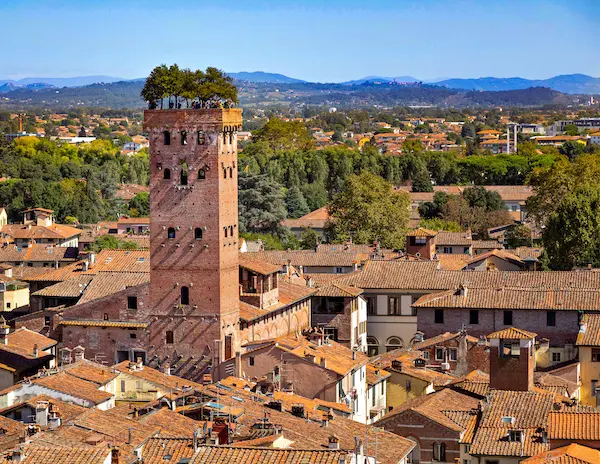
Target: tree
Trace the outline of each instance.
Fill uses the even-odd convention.
[[[527,226],[523,224],[516,224],[507,231],[505,238],[505,244],[510,248],[517,248],[523,246],[531,246],[532,236],[531,229]]]
[[[131,216],[136,217],[145,217],[150,215],[150,209],[149,192],[140,192],[131,199],[128,204],[129,211]]]
[[[569,158],[569,160],[574,160],[578,156],[585,152],[585,145],[582,144],[576,141],[568,141],[564,143],[559,147],[559,152]]]
[[[568,124],[564,126],[564,131],[566,135],[573,136],[577,136],[579,135],[579,131],[578,127],[574,124]]]
[[[286,218],[286,209],[281,186],[273,181],[266,175],[257,175],[251,176],[240,173],[239,180],[239,193],[238,197],[239,203],[239,222],[240,232],[252,232],[278,234],[282,233],[281,221]]]
[[[301,249],[314,249],[318,242],[318,235],[316,231],[310,228],[305,228],[301,233],[299,237],[299,241]]]
[[[462,195],[471,207],[480,207],[487,211],[493,211],[505,209],[505,205],[499,193],[491,190],[489,190],[482,186],[477,186],[464,189]]]
[[[288,213],[288,217],[295,219],[304,216],[310,212],[308,205],[299,187],[294,186],[287,190],[285,201]]]
[[[419,226],[428,229],[436,231],[440,231],[440,230],[452,232],[462,232],[463,230],[459,223],[452,221],[448,221],[438,218],[433,218],[431,219],[424,219],[419,222]]]
[[[347,178],[345,187],[333,200],[328,209],[330,220],[326,226],[328,235],[336,242],[345,242],[351,237],[354,243],[369,244],[378,241],[383,247],[398,248],[404,247],[409,215],[409,207],[410,201],[407,193],[393,190],[391,185],[380,177],[371,173],[363,173],[359,175],[352,175]]]
[[[271,118],[265,125],[253,134],[253,142],[265,142],[268,147],[274,151],[295,150],[303,150],[310,149],[313,145],[313,139],[305,125],[297,121],[293,121],[285,122],[278,118]]]
[[[99,252],[103,249],[123,249],[128,250],[137,249],[137,244],[134,242],[125,240],[117,239],[114,235],[106,235],[98,237],[91,247],[93,251]]]

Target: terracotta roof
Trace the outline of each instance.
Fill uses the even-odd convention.
[[[364,291],[355,287],[345,286],[334,282],[320,287],[319,287],[315,296],[320,297],[352,297],[352,298],[360,296]]]
[[[94,300],[99,299],[125,289],[148,283],[150,279],[149,273],[133,272],[103,272],[95,276],[84,290],[83,294],[77,304],[82,304]]]
[[[600,346],[600,314],[584,314],[581,323],[580,330],[577,337],[576,345],[581,346]]]
[[[80,260],[59,268],[50,270],[44,269],[44,272],[31,276],[26,279],[29,282],[41,281],[42,282],[61,282],[82,274],[83,270],[83,264],[86,260]]]
[[[478,396],[482,398],[486,397],[489,392],[489,374],[479,370],[475,370],[470,372],[466,375],[454,381],[450,384],[452,388],[454,388],[468,392]]]
[[[523,457],[532,456],[548,449],[548,444],[544,442],[541,430],[547,427],[548,414],[552,409],[555,402],[555,395],[541,390],[535,391],[519,391],[491,390],[483,407],[480,420],[469,453],[476,456],[514,456]],[[521,430],[523,434],[523,441],[509,441],[507,437],[510,430]],[[503,417],[514,417],[513,423],[504,422]]]
[[[25,327],[21,327],[8,334],[8,347],[15,348],[27,353],[32,357],[35,344],[39,350],[43,351],[47,350],[56,345],[58,342],[41,334],[30,330]],[[1,350],[6,345],[0,345]]]
[[[247,259],[264,261],[281,266],[290,263],[296,267],[302,266],[309,267],[349,267],[362,262],[368,259],[368,255],[360,253],[350,253],[342,251],[332,252],[319,252],[312,250],[296,250],[294,251],[266,251],[254,253],[245,253]]]
[[[152,437],[144,444],[142,456],[144,464],[160,464],[169,463],[174,464],[179,463],[182,458],[192,458],[194,454],[193,439],[191,438],[160,437]],[[165,459],[166,456],[171,456],[170,459]]]
[[[509,249],[508,251],[517,256],[521,258],[521,259],[530,258],[538,259],[543,249],[542,247],[520,247],[513,249]]]
[[[415,367],[414,363],[416,359],[421,358],[424,354],[420,351],[400,349],[395,349],[372,358],[371,361],[374,366],[386,369],[392,372],[400,372],[407,375],[438,386],[446,385],[456,378],[454,376],[429,368]]]
[[[530,339],[534,339],[538,334],[521,329],[514,327],[510,327],[492,333],[486,336],[489,339],[508,339],[512,340],[523,339],[525,340]]]
[[[548,435],[551,440],[568,440],[575,441],[579,440],[600,441],[600,412],[596,411],[592,412],[571,412],[563,411],[557,412],[551,411],[548,417]]]
[[[553,392],[555,394],[564,396],[568,398],[573,397],[579,388],[578,384],[553,374],[546,372],[536,372],[534,375],[534,382],[535,386],[547,391]]]
[[[27,247],[18,247],[14,245],[7,245],[0,247],[0,262],[24,263],[25,262],[67,262],[74,261],[78,255],[78,249],[75,247],[69,247],[51,246],[38,244]]]
[[[435,243],[436,246],[468,246],[472,245],[472,237],[470,232],[455,232],[439,231],[436,236]]]
[[[282,225],[286,227],[295,228],[315,228],[319,229],[324,228],[325,224],[329,218],[329,215],[326,207],[322,207],[303,216],[297,219],[287,219],[282,221]]]
[[[576,443],[572,443],[572,444],[559,448],[554,449],[550,451],[546,451],[521,461],[521,464],[595,464],[600,462],[600,452],[599,450],[580,445]]]
[[[415,350],[421,350],[428,347],[444,343],[448,341],[453,340],[461,336],[461,332],[454,332],[456,333],[449,332],[445,332],[445,333],[426,339],[420,342],[414,343],[412,347]],[[473,344],[478,343],[478,338],[471,336],[467,335],[467,342]]]
[[[225,464],[254,463],[258,464],[267,463],[275,463],[290,464],[294,463],[329,464],[339,464],[340,458],[347,455],[347,451],[337,450],[318,449],[312,450],[259,448],[250,448],[219,446],[201,446],[198,452],[190,462],[193,464]]]
[[[51,285],[33,293],[32,296],[66,298],[80,298],[88,285],[93,279],[93,275],[78,275],[77,277]]]
[[[249,304],[243,301],[239,301],[239,308],[240,318],[244,320],[249,321],[265,316],[275,311],[305,299],[316,293],[317,289],[313,288],[294,284],[282,281],[278,281],[278,292],[279,290],[278,302],[266,308],[262,309]]]
[[[22,464],[42,464],[46,463],[61,464],[104,464],[111,453],[110,449],[100,449],[88,447],[68,447],[44,446],[34,444],[23,446],[23,453],[24,457],[19,461]]]
[[[14,239],[31,239],[35,240],[44,239],[66,239],[81,235],[81,230],[70,226],[59,224],[53,224],[49,226],[27,225],[17,224],[7,224],[0,231],[1,233]]]
[[[247,269],[257,274],[264,275],[268,275],[276,273],[282,270],[282,266],[277,264],[272,264],[263,260],[255,259],[249,259],[246,255],[249,253],[239,253],[239,266],[243,268]]]
[[[121,217],[117,222],[117,224],[143,224],[150,225],[150,218],[148,217],[135,217],[131,218],[125,217]],[[149,190],[144,190],[147,191]]]
[[[442,270],[462,270],[471,259],[471,255],[467,254],[449,253],[436,253],[435,257],[439,263]]]
[[[165,373],[144,365],[142,370],[136,367],[136,364],[129,361],[124,361],[113,366],[115,370],[157,385],[168,390],[173,389],[180,391],[185,387],[198,388],[203,387],[201,385],[189,380],[173,375],[165,375]]]
[[[456,419],[460,416],[456,412],[458,411],[469,412],[477,408],[479,401],[472,397],[450,389],[443,389],[437,392],[411,399],[395,408],[376,423],[377,426],[385,426],[386,423],[390,422],[407,411],[413,411],[447,428],[457,432],[462,432],[467,426],[463,419],[465,415],[460,415],[461,420]]]
[[[467,262],[467,264],[471,264],[476,263],[491,257],[496,257],[505,261],[516,263],[522,265],[525,263],[517,256],[504,250],[494,249],[490,251],[476,256]]]
[[[460,294],[459,290],[452,290],[426,295],[420,298],[412,305],[418,308],[494,309],[552,310],[575,311],[600,310],[600,291],[596,289],[587,290],[570,288],[559,289],[522,287],[508,288],[499,287],[493,288],[474,288],[468,287],[466,293]],[[497,272],[472,272],[472,274],[494,274]],[[513,271],[514,275],[523,273]]]
[[[86,273],[89,274],[97,274],[103,272],[134,272],[149,273],[150,269],[150,254],[149,250],[122,250],[104,249],[96,255],[95,262]]]
[[[437,235],[437,233],[438,232],[420,227],[419,228],[412,230],[407,233],[407,236],[416,237],[433,237]]]
[[[103,365],[86,359],[82,359],[74,363],[65,365],[62,366],[63,371],[68,373],[70,375],[96,384],[100,386],[112,381],[117,375],[113,369]]]
[[[30,382],[46,387],[51,390],[64,393],[79,398],[89,401],[94,404],[97,405],[106,401],[113,397],[113,394],[105,391],[98,390],[96,384],[88,381],[68,374],[64,372],[59,373],[35,379]]]
[[[68,421],[87,411],[88,408],[65,402],[47,395],[38,395],[13,404],[12,406],[0,409],[0,416],[3,416],[11,411],[18,409],[26,405],[27,406],[33,408],[37,407],[38,402],[48,402],[51,408],[59,412],[62,422]],[[0,424],[0,428],[5,428]]]

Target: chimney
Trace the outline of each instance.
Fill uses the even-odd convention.
[[[165,363],[164,371],[165,375],[170,376],[171,374],[171,370],[170,363],[166,362],[168,363]]]
[[[57,407],[53,404],[51,404],[50,407],[49,419],[48,420],[50,428],[53,430],[57,428],[62,425],[62,420],[59,412]]]
[[[356,360],[356,351],[352,350],[352,360]]]
[[[3,316],[0,316],[0,344],[8,345],[8,337],[10,330],[10,328],[7,323]]]
[[[323,411],[322,414],[322,420],[321,425],[322,427],[326,427],[328,425],[329,419],[329,412],[325,411]]]
[[[139,371],[143,370],[144,365],[143,362],[142,357],[138,357],[136,358],[137,370]]]
[[[96,253],[94,252],[90,252],[88,256],[89,267],[92,268],[94,267],[96,260]]]
[[[35,344],[33,346],[33,356],[34,358],[38,358],[39,356],[39,351],[38,346],[39,345]]]
[[[23,455],[23,451],[20,447],[19,449],[13,451],[10,458],[10,461],[15,463],[19,463],[25,456]]]
[[[126,443],[128,444],[132,444],[132,428],[128,428],[128,438]]]
[[[111,448],[111,464],[120,464],[120,452],[119,448],[115,446]]]
[[[36,422],[39,426],[44,427],[48,426],[49,420],[48,422],[49,416],[49,402],[45,401],[38,401],[36,405]]]
[[[332,435],[328,437],[328,449],[335,450],[339,449],[339,440],[337,436],[333,435]]]

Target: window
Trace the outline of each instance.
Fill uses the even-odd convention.
[[[452,247],[443,247],[443,253],[446,254],[451,254],[452,252]]]
[[[377,339],[374,337],[371,336],[367,337],[367,348],[368,352],[367,353],[369,357],[375,356],[378,354],[379,350],[379,343]]]
[[[183,129],[180,133],[180,141],[181,145],[186,145],[187,143],[187,132],[184,130]]]
[[[231,167],[229,167],[229,177],[232,178],[233,178],[233,168]]]
[[[137,334],[135,333],[130,333],[130,339],[137,339]]]
[[[173,344],[174,342],[174,336],[173,331],[166,331],[166,337],[165,335],[166,340],[166,344]]]
[[[103,320],[107,321],[109,318],[107,313],[104,313],[103,318]]]
[[[435,350],[435,360],[438,361],[443,361],[444,359],[444,349],[440,347],[436,347]]]
[[[556,311],[547,311],[547,326],[556,326]]]
[[[334,272],[337,274],[342,274],[343,272],[343,268],[341,267],[335,267]]]
[[[438,443],[434,442],[433,445],[433,460],[436,461],[444,461],[446,460],[445,449],[445,444],[443,443]]]
[[[552,362],[561,362],[561,353],[559,352],[553,352],[552,355]]]
[[[184,305],[188,305],[189,303],[189,289],[187,286],[183,286],[182,288],[181,286],[181,304]]]
[[[452,361],[457,361],[457,349],[455,348],[450,348],[449,351],[449,359]]]
[[[469,322],[471,325],[475,325],[479,324],[479,311],[477,310],[470,310]]]
[[[137,391],[141,391],[143,387],[143,382],[139,380],[137,380],[136,383],[136,389]]]
[[[400,298],[394,297],[389,297],[388,300],[388,315],[400,315]]]
[[[167,180],[171,178],[171,173],[170,169],[166,168],[163,172],[163,175],[164,179],[168,179]]]
[[[255,362],[255,360],[254,356],[249,356],[249,364],[250,366],[254,366]]]
[[[398,337],[394,336],[389,338],[388,339],[386,343],[386,351],[390,351],[401,348],[405,345],[404,344],[403,341]]]
[[[470,254],[470,247],[464,247],[464,254]]]
[[[206,137],[204,131],[199,130],[198,132],[197,130],[197,135],[198,145],[204,145],[206,142]]]
[[[367,304],[367,314],[370,315],[376,315],[376,297],[368,297],[366,298]]]
[[[121,380],[120,385],[120,390],[121,392],[125,392],[126,390],[126,384],[125,380]]]
[[[424,351],[423,353],[423,357],[425,360],[429,360],[430,359],[430,355],[429,351]]]
[[[164,131],[163,133],[163,137],[164,145],[170,145],[171,141],[170,131]]]
[[[6,303],[6,308],[9,309],[11,308],[11,303],[9,302]]]
[[[197,240],[201,240],[203,235],[203,232],[201,228],[195,228],[194,234],[194,238]]]
[[[592,348],[592,354],[591,358],[592,362],[600,362],[600,348]]]
[[[513,324],[513,312],[511,311],[504,311],[503,314],[503,321],[504,325],[512,326]]]
[[[409,392],[411,391],[412,387],[411,382],[410,380],[406,380],[406,391]]]
[[[49,327],[51,323],[51,317],[49,316],[45,316],[44,319],[44,325],[45,327]]]
[[[137,309],[138,302],[136,296],[128,296],[127,299],[127,305],[128,309]]]
[[[171,228],[173,227],[169,228],[168,229],[168,239],[175,239],[176,235],[175,228]]]
[[[225,180],[227,177],[227,168],[223,168],[223,176]]]
[[[204,180],[206,177],[206,173],[204,169],[200,169],[198,172],[198,179],[200,180]]]
[[[444,313],[442,309],[435,309],[434,312],[434,323],[439,324],[443,324],[444,322]]]
[[[188,185],[188,178],[187,169],[182,169],[180,173],[180,184],[186,186],[184,185]]]
[[[224,232],[224,237],[227,238],[228,236],[228,228],[226,227],[223,228]]]
[[[510,430],[509,433],[509,441],[512,442],[521,442],[522,438],[522,431],[520,430]]]
[[[324,327],[323,330],[324,335],[330,339],[334,341],[338,341],[338,328],[334,327]]]

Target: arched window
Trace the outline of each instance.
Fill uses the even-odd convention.
[[[199,131],[201,130],[197,131],[198,143],[198,145],[204,145],[206,142],[206,137],[204,131]]]
[[[183,185],[187,185],[188,183],[188,178],[187,171],[182,169],[180,173],[180,184]]]
[[[223,176],[225,180],[227,177],[227,168],[223,168]]]
[[[403,348],[404,347],[404,343],[401,338],[394,336],[390,337],[389,337],[386,343],[386,351],[391,351],[397,349]]]
[[[229,177],[232,178],[233,176],[233,169],[231,166],[229,169]]]
[[[108,314],[106,313],[104,313],[103,318],[106,322],[109,318]]]
[[[173,344],[174,342],[174,336],[173,331],[166,331],[165,336],[166,345],[167,344]]]
[[[184,130],[183,129],[180,133],[181,139],[181,145],[186,145],[187,143],[187,132]]]
[[[227,226],[223,228],[224,232],[224,237],[227,238],[228,236],[228,230]]]
[[[233,235],[233,226],[229,226],[229,236],[232,237],[233,237],[234,233]]]
[[[229,143],[232,144],[233,144],[234,136],[233,130],[232,132],[229,132]]]
[[[195,228],[194,235],[195,239],[197,240],[201,240],[203,235],[203,233],[202,229],[198,227],[199,228]]]
[[[170,145],[171,141],[170,131],[164,131],[163,134],[164,141],[164,145]]]
[[[433,455],[433,460],[436,461],[440,461],[439,444],[436,442],[435,441],[432,445]]]
[[[442,461],[446,461],[446,448],[445,443],[440,443],[439,446],[439,460]]]
[[[200,180],[204,180],[206,177],[206,173],[204,169],[200,169],[198,172],[198,179]]]
[[[367,342],[368,356],[375,356],[378,354],[379,350],[379,344],[378,340],[374,337],[370,336],[367,337]]]
[[[171,177],[171,173],[170,169],[166,168],[165,170],[164,168],[164,174],[163,172],[164,179],[170,179]]]
[[[189,289],[187,286],[183,286],[182,288],[181,286],[181,304],[185,305],[189,304]]]
[[[176,235],[176,233],[175,228],[170,227],[169,229],[168,227],[168,238],[171,239],[175,239]]]

